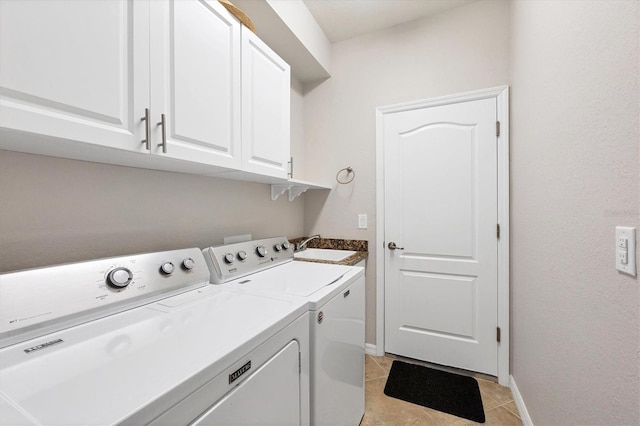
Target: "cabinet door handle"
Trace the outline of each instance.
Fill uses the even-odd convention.
[[[145,143],[146,145],[146,149],[150,151],[150,141],[151,143],[150,136],[151,131],[150,116],[150,112],[149,108],[145,108],[145,116],[140,119],[145,122],[145,133],[146,139],[142,140],[141,143]]]
[[[167,153],[167,149],[166,130],[166,122],[165,113],[161,114],[161,122],[157,123],[157,124],[162,126],[162,143],[158,144],[158,146],[162,146],[162,151],[163,153]]]

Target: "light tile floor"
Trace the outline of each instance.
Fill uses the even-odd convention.
[[[394,359],[426,365],[417,361],[388,355],[380,357],[366,355],[365,362],[365,414],[360,426],[450,425],[469,425],[478,423],[424,407],[386,396],[383,392],[392,363]],[[470,374],[478,381],[485,413],[486,425],[523,425],[510,390],[481,375]]]

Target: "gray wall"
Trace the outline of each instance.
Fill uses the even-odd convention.
[[[148,170],[25,154],[0,150],[0,272],[131,253],[166,250],[188,247],[204,247],[222,243],[225,236],[250,233],[255,238],[283,235],[290,238],[302,236],[304,205],[302,196],[289,203],[286,194],[271,202],[269,185],[176,173]],[[292,113],[292,155],[303,152],[302,103],[302,89],[298,80],[292,79],[291,109]]]
[[[4,151],[0,151],[0,271],[5,271],[123,254],[222,244],[224,236],[250,233],[256,238],[280,235],[294,238],[303,234],[303,201],[299,199],[289,202],[286,196],[270,201],[270,186],[183,174],[131,168]]]
[[[638,425],[640,400],[639,315],[640,293],[638,279],[616,272],[615,267],[615,225],[638,226],[639,190],[639,32],[638,1],[516,1],[512,3],[511,203],[512,373],[535,425]]]
[[[318,233],[327,237],[369,240],[369,257],[367,265],[366,341],[374,345],[376,313],[375,262],[378,245],[375,234],[376,220],[376,191],[375,187],[376,165],[375,107],[508,84],[509,80],[509,3],[504,1],[483,1],[420,20],[334,44],[332,48],[332,78],[315,87],[307,87],[304,99],[304,120],[308,179],[333,183],[336,189],[330,193],[316,192],[305,196],[305,230],[307,234]],[[335,176],[338,170],[351,165],[357,174],[352,184],[336,186]],[[369,214],[368,230],[357,230],[358,213]]]

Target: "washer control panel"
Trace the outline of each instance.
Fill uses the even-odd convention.
[[[210,271],[210,282],[215,283],[222,283],[269,268],[276,265],[293,260],[293,247],[285,237],[269,238],[206,248],[203,253]]]
[[[40,335],[44,331],[50,332],[82,322],[128,309],[208,284],[209,271],[200,248],[123,256],[20,271],[0,275],[0,347]]]

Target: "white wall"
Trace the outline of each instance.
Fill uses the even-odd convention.
[[[511,199],[512,373],[535,425],[640,425],[640,360],[639,281],[615,270],[614,229],[616,225],[639,226],[639,174],[639,14],[638,1],[515,1],[512,5]]]
[[[428,19],[424,19],[334,44],[332,52],[332,78],[314,87],[305,88],[304,111],[307,179],[336,184],[335,176],[339,169],[351,165],[357,175],[353,183],[339,186],[330,193],[320,191],[305,195],[305,234],[318,233],[325,237],[361,239],[369,241],[369,259],[367,268],[366,341],[375,344],[375,257],[377,253],[375,205],[375,107],[507,84],[509,80],[509,3],[504,1],[483,1],[442,13]],[[368,230],[357,230],[357,213],[369,214]]]

